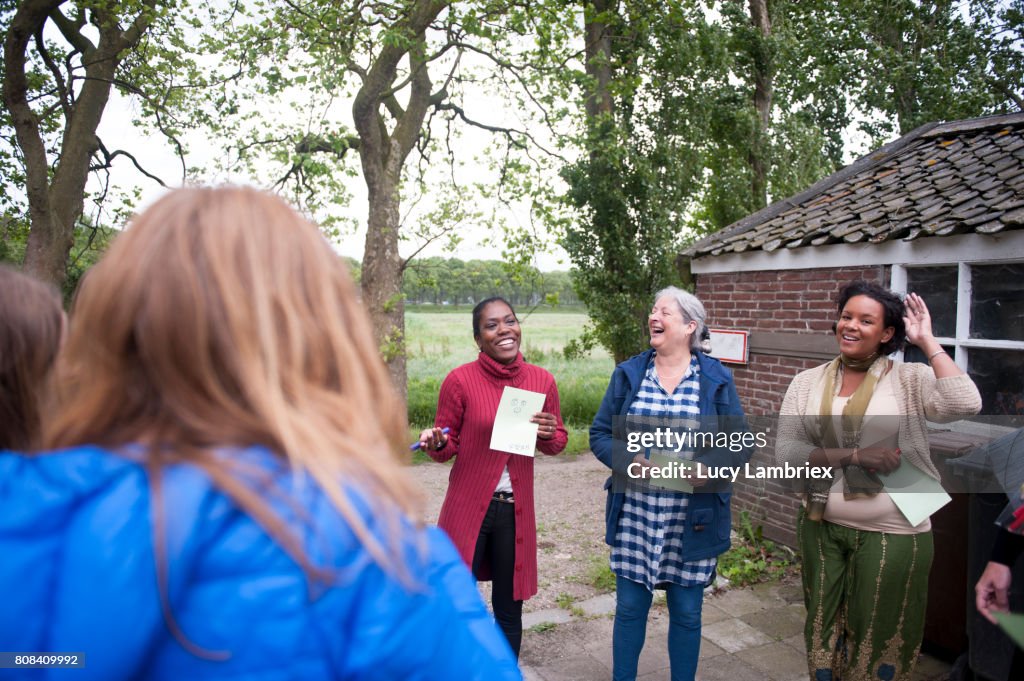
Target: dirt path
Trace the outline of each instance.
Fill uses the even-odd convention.
[[[595,565],[607,564],[608,550],[603,540],[605,493],[602,488],[609,470],[588,453],[572,457],[561,456],[553,457],[539,456],[535,464],[535,493],[538,528],[538,559],[539,593],[524,604],[524,611],[529,612],[554,607],[560,594],[567,594],[578,601],[601,593],[588,582]],[[413,467],[412,474],[428,494],[427,521],[436,522],[448,483],[449,465],[424,463]]]

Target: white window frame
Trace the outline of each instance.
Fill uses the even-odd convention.
[[[970,337],[971,313],[971,303],[973,291],[971,267],[979,265],[1012,264],[1024,264],[1020,261],[1004,261],[996,262],[990,261],[968,262],[930,263],[918,265],[892,265],[891,288],[895,292],[906,295],[907,291],[907,269],[958,266],[958,277],[955,337],[937,336],[936,340],[943,346],[953,346],[955,350],[955,361],[962,370],[966,371],[968,367],[967,355],[970,348],[1024,350],[1024,341],[978,339]],[[901,361],[903,357],[902,350],[897,356]]]
[[[895,292],[906,295],[907,291],[907,270],[928,267],[949,267],[954,266],[958,267],[955,337],[936,336],[936,340],[944,347],[953,346],[955,350],[954,359],[958,367],[967,374],[970,350],[975,348],[1015,350],[1024,352],[1024,341],[994,340],[970,338],[972,287],[972,266],[1007,264],[1024,264],[1022,260],[989,260],[938,262],[931,261],[918,264],[892,264],[890,287]],[[998,431],[1012,432],[1013,428],[991,425],[985,425],[981,434],[992,434]],[[960,421],[953,425],[955,430],[961,430],[965,432],[979,432],[968,421]],[[902,350],[894,355],[901,361],[905,358]],[[933,300],[925,303],[934,304]]]

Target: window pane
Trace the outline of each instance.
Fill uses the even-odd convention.
[[[1024,340],[1024,264],[1006,264],[1002,265],[972,266],[972,297],[970,338],[977,338],[1007,340]]]
[[[917,347],[908,343],[904,350],[904,361],[908,362],[927,363],[927,359],[922,351]],[[943,348],[951,357],[955,357],[955,348],[952,346],[943,346]]]
[[[987,350],[971,348],[968,355],[969,373],[981,393],[983,404],[982,415],[1024,415],[1024,351],[1008,350]]]
[[[933,334],[942,337],[955,337],[956,325],[956,315],[958,268],[954,266],[943,267],[907,268],[907,290],[921,296],[927,305],[932,318]]]

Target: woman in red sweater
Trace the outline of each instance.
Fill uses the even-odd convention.
[[[522,603],[537,592],[536,527],[533,492],[533,458],[490,449],[491,432],[502,393],[506,386],[546,394],[543,411],[534,414],[530,421],[538,424],[537,449],[548,456],[560,453],[567,444],[567,433],[560,414],[559,397],[554,377],[545,369],[526,363],[520,352],[521,331],[515,312],[507,300],[495,297],[480,302],[473,310],[473,333],[480,350],[477,360],[453,369],[441,386],[434,428],[422,431],[419,444],[439,463],[457,457],[450,473],[450,484],[437,524],[447,532],[478,580],[493,580],[492,607],[496,619],[518,657],[522,633]]]

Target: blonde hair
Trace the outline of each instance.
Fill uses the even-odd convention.
[[[347,269],[316,228],[275,195],[241,187],[179,189],[169,194],[135,218],[86,278],[74,304],[67,347],[58,368],[62,382],[57,412],[45,431],[50,448],[91,443],[116,448],[136,442],[145,445],[144,461],[157,497],[161,470],[170,463],[187,462],[203,468],[216,485],[265,528],[311,576],[317,573],[294,537],[250,483],[251,474],[224,452],[261,444],[316,480],[378,564],[404,577],[400,543],[402,514],[418,520],[421,496],[404,470],[405,408],[390,381]],[[377,540],[342,488],[358,487],[381,524],[386,541]],[[155,520],[158,555],[162,519]]]

